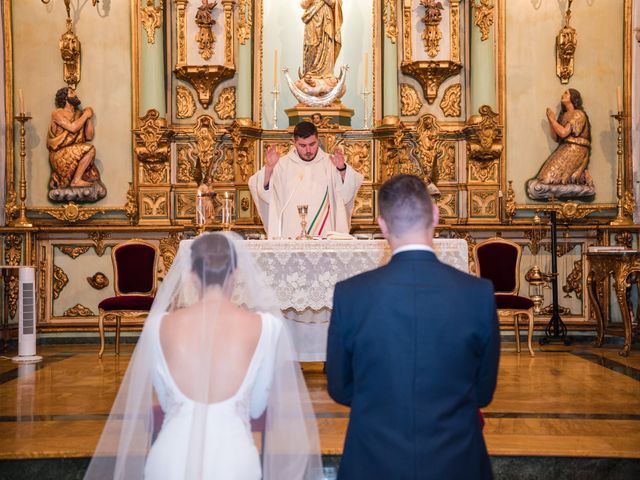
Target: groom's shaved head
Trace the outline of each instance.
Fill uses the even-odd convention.
[[[409,231],[426,230],[431,228],[434,222],[433,213],[433,202],[423,181],[414,175],[403,174],[391,178],[384,183],[379,191],[379,202],[380,214],[393,236],[400,237]]]

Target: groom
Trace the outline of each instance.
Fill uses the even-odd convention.
[[[379,225],[393,252],[392,260],[385,266],[336,284],[328,341],[327,374],[329,395],[337,402],[351,407],[350,419],[338,478],[342,480],[390,478],[397,479],[492,479],[492,470],[482,434],[478,409],[490,403],[496,384],[499,355],[499,332],[492,284],[488,281],[468,275],[438,261],[433,251],[433,233],[438,220],[438,211],[421,180],[412,175],[399,175],[387,181],[379,191]]]

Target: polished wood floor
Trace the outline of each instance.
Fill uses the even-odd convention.
[[[640,458],[640,352],[635,345],[630,357],[624,359],[616,354],[620,346],[598,349],[585,346],[549,347],[531,359],[526,353],[518,354],[504,344],[497,392],[492,403],[485,411],[486,422],[485,435],[490,454],[509,456],[568,456]],[[124,345],[122,354],[117,356],[109,348],[101,361],[97,359],[97,345],[58,345],[40,347],[38,353],[44,356],[44,362],[34,366],[18,366],[10,361],[11,352],[0,358],[0,459],[82,457],[91,456],[130,357],[132,345]],[[341,454],[349,410],[334,403],[326,394],[326,381],[320,364],[304,364],[303,368],[314,404],[320,430],[323,454]]]

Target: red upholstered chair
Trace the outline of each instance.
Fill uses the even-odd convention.
[[[114,246],[111,253],[115,279],[114,284],[115,296],[104,299],[99,305],[99,330],[101,347],[97,357],[102,358],[105,346],[104,325],[105,320],[115,320],[116,327],[115,352],[119,354],[120,333],[122,317],[144,319],[148,313],[153,302],[157,287],[157,264],[159,256],[158,248],[154,245],[140,239],[133,239]]]
[[[516,243],[502,238],[494,237],[477,244],[474,248],[474,257],[477,275],[492,281],[495,291],[495,296],[499,319],[511,319],[515,330],[516,346],[517,352],[521,352],[519,323],[520,317],[528,317],[528,348],[531,356],[534,356],[532,345],[532,340],[534,324],[533,303],[531,299],[519,295],[520,261],[522,253],[522,247]]]

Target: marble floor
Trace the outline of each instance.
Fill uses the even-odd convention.
[[[539,348],[534,359],[525,353],[516,354],[508,344],[503,346],[498,387],[492,404],[484,410],[486,421],[485,436],[491,456],[535,456],[617,458],[640,459],[640,352],[635,344],[628,359],[618,356],[619,345],[597,349],[585,345]],[[18,366],[10,361],[11,351],[0,357],[0,459],[75,458],[91,456],[130,358],[133,345],[123,345],[121,355],[117,356],[109,348],[101,361],[97,357],[97,345],[41,345],[39,352],[45,360],[37,365]],[[302,365],[318,419],[323,455],[340,455],[349,413],[348,409],[333,402],[328,396],[321,363],[307,363]]]

